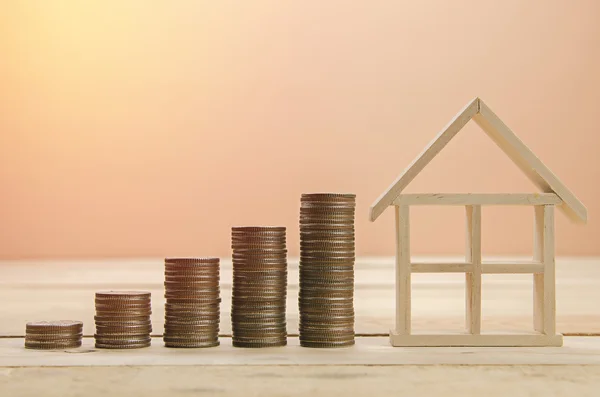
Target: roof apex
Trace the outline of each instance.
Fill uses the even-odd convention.
[[[472,118],[481,128],[539,189],[547,193],[555,193],[563,200],[563,204],[558,208],[572,221],[578,223],[587,223],[587,210],[583,204],[535,155],[498,117],[480,98],[476,97],[467,104],[437,135],[392,184],[377,199],[370,208],[370,221],[375,221],[393,202],[409,184],[429,163],[458,133]]]

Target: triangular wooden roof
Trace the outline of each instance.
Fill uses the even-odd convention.
[[[560,197],[563,203],[559,208],[572,221],[578,223],[587,223],[587,209],[577,198],[496,115],[481,99],[475,98],[462,109],[396,180],[374,203],[370,209],[370,220],[375,221],[406,187],[472,118],[483,130],[540,190],[547,193],[554,193]]]

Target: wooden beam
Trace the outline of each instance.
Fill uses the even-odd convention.
[[[544,273],[544,264],[536,261],[522,262],[517,261],[513,262],[498,262],[482,261],[482,274],[529,274]]]
[[[506,332],[474,334],[460,333],[433,332],[423,333],[416,333],[409,335],[403,335],[392,333],[390,335],[390,342],[392,346],[401,347],[520,347],[563,346],[563,336],[559,334],[557,335],[547,335],[536,333],[526,334],[512,333]]]
[[[471,272],[473,267],[471,263],[457,262],[446,262],[442,263],[430,262],[412,262],[411,265],[411,273],[462,273]]]
[[[385,192],[381,194],[370,208],[370,220],[375,221],[402,191],[452,139],[477,113],[479,109],[479,98],[475,98],[466,105],[436,136],[427,146],[389,187]]]
[[[534,229],[534,259],[543,263],[544,269],[543,274],[534,274],[534,329],[547,335],[555,335],[555,324],[556,301],[555,294],[555,263],[554,240],[554,206],[535,206]]]
[[[395,211],[396,219],[396,328],[395,332],[402,335],[407,335],[411,333],[411,276],[410,253],[410,231],[409,206],[398,206]]]
[[[543,263],[544,269],[544,274],[534,274],[534,330],[550,335],[555,334],[555,275],[554,230],[554,206],[535,206],[534,231],[534,259]]]
[[[553,204],[557,205],[563,202],[555,193],[510,194],[459,194],[437,193],[431,193],[429,194],[402,194],[394,200],[393,205],[495,205],[546,205]]]
[[[481,288],[482,284],[481,249],[481,206],[477,205],[466,206],[466,213],[467,227],[466,240],[467,246],[466,261],[472,263],[472,271],[466,274],[466,323],[467,331],[472,334],[480,334],[481,330]]]

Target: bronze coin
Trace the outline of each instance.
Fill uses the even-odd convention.
[[[349,347],[355,344],[354,340],[335,342],[315,342],[300,340],[300,346],[305,347],[309,347],[325,349],[330,349],[344,347]]]
[[[282,226],[235,226],[231,228],[232,232],[247,233],[251,233],[251,234],[255,233],[268,232],[280,232],[282,233],[286,231],[286,227]]]
[[[287,340],[263,341],[265,342],[259,340],[250,342],[244,341],[233,340],[232,343],[233,347],[248,348],[261,348],[278,347],[282,347],[287,345]]]
[[[189,264],[212,264],[220,262],[220,258],[216,257],[194,257],[196,258],[190,257],[172,257],[164,259],[165,263],[169,263],[182,264],[180,263]]]
[[[151,342],[132,343],[128,344],[115,344],[99,342],[98,341],[94,344],[96,348],[105,349],[133,349],[150,347],[151,346]]]
[[[105,299],[132,299],[136,298],[143,299],[151,299],[151,293],[147,291],[99,291],[101,292],[96,292],[95,296]]]
[[[64,320],[58,320],[54,321],[40,321],[30,322],[26,323],[26,330],[30,331],[37,330],[43,331],[64,330],[78,330],[82,329],[83,325],[82,321]]]
[[[219,341],[213,342],[203,342],[189,341],[186,341],[182,342],[165,342],[165,347],[172,348],[205,348],[221,346]]]

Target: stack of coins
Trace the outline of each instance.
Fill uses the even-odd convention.
[[[218,338],[220,318],[220,290],[219,283],[220,279],[219,270],[220,262],[219,258],[166,258],[165,263],[165,330],[163,338],[166,347],[193,348],[211,347],[220,345]]]
[[[150,334],[152,330],[151,321],[151,293],[142,291],[107,291],[95,293],[95,302],[96,314],[94,318],[96,326],[95,343],[96,348],[119,349],[130,349],[147,347],[151,345],[151,338]]]
[[[232,342],[234,347],[264,347],[285,346],[287,342],[286,315],[287,280],[286,227],[232,227],[233,268],[233,283],[231,317],[232,321]]]
[[[300,260],[299,271],[300,275],[299,308],[300,313],[299,336],[301,346],[329,348],[354,345],[354,308],[353,304],[355,248],[354,218],[355,212],[355,194],[317,193],[315,194],[303,194],[301,198],[300,219]]]
[[[82,344],[82,339],[83,323],[79,321],[63,320],[57,321],[48,321],[30,322],[26,324],[25,347],[31,349],[49,350],[52,349],[67,349],[80,347]]]

